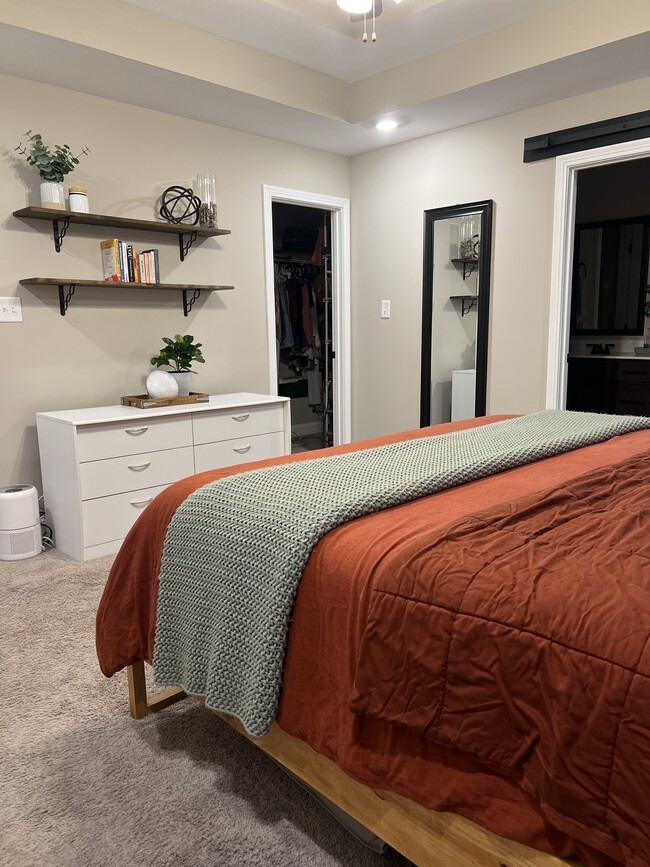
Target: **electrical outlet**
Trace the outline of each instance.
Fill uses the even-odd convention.
[[[391,313],[390,310],[391,304],[390,300],[383,300],[381,303],[381,318],[386,319],[390,318]]]
[[[16,297],[0,297],[0,322],[22,322],[23,320],[22,307],[21,300]]]

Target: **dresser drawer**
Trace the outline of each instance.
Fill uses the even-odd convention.
[[[280,432],[199,445],[195,447],[195,466],[197,474],[212,469],[282,456],[284,453],[284,434]]]
[[[643,416],[650,416],[650,400],[644,401],[637,399],[628,399],[622,398],[617,400],[616,409],[616,414],[620,415]]]
[[[86,501],[82,503],[83,526],[83,542],[85,548],[124,538],[138,517],[155,496],[164,490],[168,485],[164,485]]]
[[[133,455],[159,450],[192,446],[192,433],[191,420],[188,416],[180,418],[168,418],[140,419],[125,423],[96,425],[79,428],[77,435],[77,455],[80,462],[99,460],[120,456]]]
[[[616,411],[619,414],[645,416],[650,415],[650,382],[630,381],[632,382],[620,382],[617,392]]]
[[[632,382],[646,383],[650,384],[650,361],[636,360],[619,361],[618,370],[618,379],[619,383]]]
[[[194,444],[209,443],[243,437],[249,437],[283,430],[284,423],[283,410],[282,406],[273,405],[269,406],[247,407],[237,411],[200,412],[193,416]]]
[[[194,460],[192,446],[182,448],[171,449],[97,461],[83,462],[79,468],[79,475],[81,498],[85,500],[171,483],[194,474]]]

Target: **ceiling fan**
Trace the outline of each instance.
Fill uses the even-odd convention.
[[[366,26],[366,19],[368,15],[372,15],[372,33],[371,40],[374,44],[377,40],[375,29],[375,20],[383,13],[383,0],[337,0],[337,5],[342,9],[350,13],[350,20],[354,23],[363,21],[364,27],[364,31],[362,41],[367,43],[368,37]]]

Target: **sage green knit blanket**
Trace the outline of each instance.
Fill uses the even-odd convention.
[[[179,684],[190,694],[206,696],[206,706],[238,717],[251,735],[264,736],[275,717],[279,698],[289,616],[300,578],[313,547],[325,533],[344,522],[515,467],[650,426],[650,418],[555,411],[545,411],[472,429],[410,440],[359,451],[247,471],[210,483],[192,493],[176,512],[167,530],[161,567],[154,655],[154,678],[161,685]]]

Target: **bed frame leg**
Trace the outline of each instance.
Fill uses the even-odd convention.
[[[188,696],[180,687],[171,687],[160,692],[151,698],[147,697],[144,662],[140,660],[131,666],[127,666],[130,716],[134,719],[142,719],[151,713],[159,711]]]

